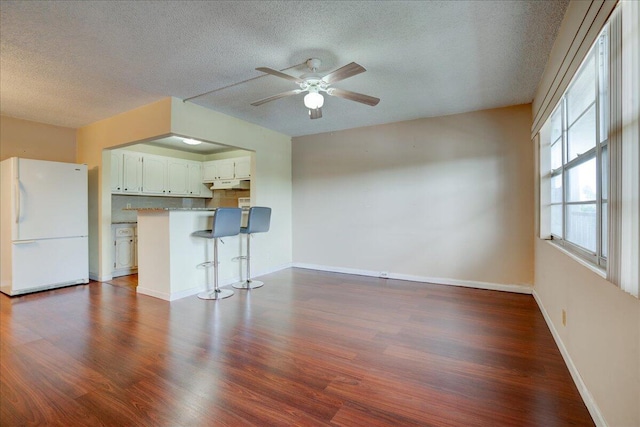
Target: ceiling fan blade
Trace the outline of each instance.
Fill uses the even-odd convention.
[[[266,67],[258,67],[260,68],[256,68],[256,70],[282,78],[298,83],[302,83],[304,81],[303,80],[285,73],[283,73],[277,70]]]
[[[320,108],[316,108],[318,109],[310,109],[309,112],[310,119],[317,119],[322,117],[322,109]]]
[[[271,101],[285,97],[298,94],[302,92],[302,90],[300,89],[297,89],[293,90],[274,95],[251,103],[252,106],[258,106]]]
[[[354,62],[352,62],[328,74],[321,79],[328,84],[331,84],[345,79],[364,72],[367,70],[360,65]]]
[[[327,93],[331,96],[335,96],[346,99],[362,103],[367,105],[374,106],[379,103],[380,99],[370,96],[350,91],[334,88],[328,88]]]

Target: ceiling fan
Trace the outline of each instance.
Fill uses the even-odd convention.
[[[309,92],[304,96],[304,104],[309,110],[310,119],[317,119],[322,117],[322,107],[324,103],[324,98],[321,93],[324,92],[330,95],[362,103],[367,105],[374,106],[379,103],[380,99],[370,96],[346,90],[330,87],[332,84],[348,78],[366,71],[364,67],[354,62],[346,65],[324,76],[317,75],[317,70],[321,64],[321,60],[312,57],[305,62],[311,72],[303,75],[299,78],[267,67],[262,67],[256,68],[256,70],[297,83],[300,88],[280,93],[254,102],[250,105],[258,106],[271,101],[305,92]]]

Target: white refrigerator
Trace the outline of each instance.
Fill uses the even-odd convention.
[[[87,165],[16,158],[11,158],[0,162],[0,291],[11,296],[59,287],[89,282],[88,273],[88,179]]]

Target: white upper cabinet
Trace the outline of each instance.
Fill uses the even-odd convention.
[[[167,170],[167,193],[171,195],[186,195],[190,194],[189,189],[189,161],[178,159],[168,159]]]
[[[123,149],[111,150],[111,193],[116,194],[133,194],[175,196],[212,197],[212,192],[209,188],[213,181],[232,179],[250,179],[251,163],[251,156],[203,162],[142,153]]]
[[[212,193],[208,186],[203,185],[203,166],[201,162],[196,162],[194,161],[189,163],[188,181],[189,193],[191,196],[198,197],[211,197]]]
[[[251,157],[247,156],[248,157],[243,157],[234,159],[235,174],[235,178],[240,179],[250,179],[251,173],[250,175],[251,169]]]
[[[143,155],[143,177],[142,181],[143,185],[143,192],[147,194],[166,194],[166,175],[168,160],[166,157],[150,155]]]
[[[218,172],[219,176],[218,179],[232,179],[235,177],[234,160],[232,159],[227,159],[223,160],[220,160],[218,166]]]
[[[218,161],[208,161],[203,163],[202,182],[211,182],[214,180],[218,179]]]
[[[244,157],[207,161],[203,163],[203,182],[211,182],[217,180],[240,179],[250,179],[251,163],[251,158],[248,156]]]
[[[142,154],[134,152],[123,152],[122,163],[123,174],[122,185],[122,192],[129,194],[139,194],[142,190]]]
[[[123,155],[121,151],[115,150],[110,151],[111,161],[111,178],[110,182],[111,186],[111,193],[118,193],[122,192],[123,176]]]

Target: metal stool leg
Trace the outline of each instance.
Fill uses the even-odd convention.
[[[265,284],[262,281],[251,280],[250,267],[250,244],[251,234],[247,234],[247,244],[246,267],[246,280],[239,282],[233,284],[232,286],[237,289],[247,289],[247,290],[261,287]]]
[[[198,298],[208,300],[217,300],[229,297],[235,293],[231,290],[227,289],[220,289],[218,283],[218,248],[217,244],[218,239],[214,237],[213,241],[214,249],[214,258],[213,262],[214,274],[214,289],[210,291],[209,290],[198,294]]]

